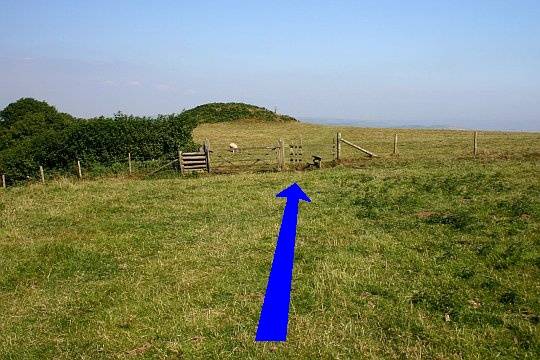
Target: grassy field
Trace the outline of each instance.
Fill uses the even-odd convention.
[[[196,139],[209,138],[213,147],[225,149],[232,140],[241,146],[270,144],[281,137],[289,139],[302,137],[304,144],[329,144],[327,156],[331,157],[331,138],[339,129],[345,137],[381,154],[381,159],[366,160],[346,149],[350,164],[316,171],[203,176],[164,179],[136,180],[123,177],[80,182],[63,180],[0,191],[0,358],[368,358],[441,358],[538,358],[540,354],[540,176],[538,171],[540,134],[508,133],[481,133],[479,158],[471,158],[471,132],[400,130],[400,156],[391,156],[393,130],[320,127],[306,124],[241,122],[203,125],[195,131]],[[313,203],[301,204],[288,342],[279,344],[253,342],[284,203],[273,195],[296,180],[311,198]]]
[[[194,131],[194,139],[201,144],[208,137],[214,151],[227,151],[232,141],[241,147],[249,146],[274,145],[281,137],[287,145],[292,141],[302,141],[306,154],[315,153],[319,154],[327,161],[333,159],[332,148],[336,132],[341,132],[343,137],[387,159],[392,157],[394,134],[398,134],[398,150],[401,158],[418,161],[425,159],[455,159],[471,156],[473,147],[473,132],[454,130],[424,130],[369,128],[326,126],[294,122],[286,122],[238,121],[233,123],[201,124]],[[494,132],[479,132],[479,154],[483,160],[496,159],[538,159],[540,155],[540,133]],[[344,144],[342,146],[344,159],[360,159],[363,155],[356,150]]]

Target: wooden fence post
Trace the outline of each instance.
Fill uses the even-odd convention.
[[[78,174],[79,179],[82,179],[82,172],[80,160],[77,160]]]
[[[209,141],[206,137],[204,144],[204,148],[206,160],[207,171],[209,174],[211,170],[210,161],[210,146]]]
[[[2,174],[2,186],[5,190],[6,186],[6,179],[5,174]]]
[[[285,144],[283,139],[280,139],[281,147],[281,155],[282,167],[281,165],[282,170],[285,170],[286,165],[285,158]]]
[[[341,134],[339,131],[336,136],[336,160],[339,161],[341,156]]]
[[[39,167],[41,179],[41,181],[44,185],[45,182],[44,171],[42,166],[40,165]]]
[[[285,148],[283,139],[278,139],[277,155],[278,171],[282,171],[284,169],[285,163]]]
[[[280,171],[281,171],[281,160],[280,156],[281,152],[281,144],[279,138],[277,142],[276,152],[277,170]]]
[[[183,174],[184,176],[184,165],[182,159],[182,151],[180,150],[178,150],[178,158],[179,166],[179,170],[182,176]]]
[[[128,159],[129,173],[131,176],[132,172],[132,167],[131,158],[131,154],[129,151],[128,155]]]
[[[394,144],[393,153],[395,156],[398,152],[397,146],[398,144],[398,134],[395,134],[394,137]]]
[[[473,149],[473,154],[476,158],[478,151],[478,144],[477,140],[478,136],[478,132],[476,131],[474,132]]]

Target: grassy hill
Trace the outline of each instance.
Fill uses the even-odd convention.
[[[145,180],[122,177],[81,182],[66,180],[0,190],[0,358],[222,358],[445,358],[537,358],[540,350],[539,328],[540,310],[540,201],[538,163],[540,133],[481,133],[479,158],[470,157],[471,133],[411,129],[400,133],[401,156],[391,156],[393,130],[325,127],[291,122],[237,122],[199,125],[194,135],[220,147],[236,136],[241,144],[266,144],[278,138],[304,138],[304,143],[329,144],[336,131],[382,155],[378,159],[352,161],[353,167],[339,166],[316,171],[227,175]],[[293,181],[299,182],[313,201],[300,207],[288,342],[281,344],[255,344],[254,337],[284,203],[273,195]],[[346,158],[360,158],[351,150],[344,148]]]
[[[185,116],[196,119],[198,123],[208,123],[229,122],[241,120],[253,120],[273,122],[298,121],[290,116],[277,114],[264,108],[242,103],[210,103],[195,107],[182,113],[183,116]]]

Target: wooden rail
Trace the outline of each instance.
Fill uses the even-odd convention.
[[[371,157],[378,157],[377,155],[355,144],[349,141],[342,138],[340,138],[341,142],[342,142],[352,147],[365,153]]]
[[[147,175],[145,176],[150,176],[166,168],[167,167],[169,167],[174,163],[178,161],[178,159],[175,159],[171,161],[157,169],[153,171]]]

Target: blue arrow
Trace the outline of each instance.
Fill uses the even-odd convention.
[[[255,341],[286,341],[291,288],[294,257],[294,251],[296,234],[298,210],[300,200],[311,202],[311,201],[298,184],[294,183],[292,185],[278,193],[275,197],[280,197],[287,198],[270,273],[261,312]]]

